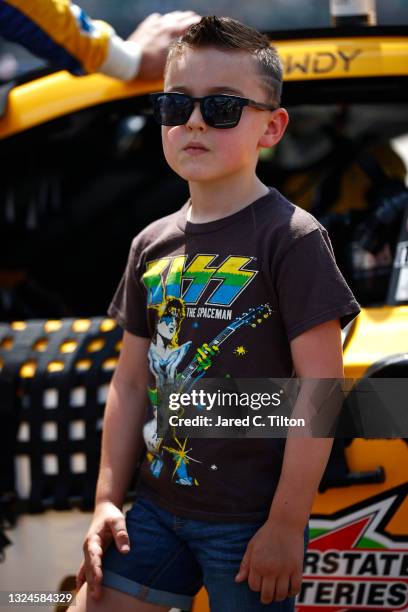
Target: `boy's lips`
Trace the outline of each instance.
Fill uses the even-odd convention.
[[[198,155],[208,151],[209,149],[202,144],[202,143],[194,141],[193,141],[189,143],[183,148],[183,151],[187,152],[189,154],[194,155]]]

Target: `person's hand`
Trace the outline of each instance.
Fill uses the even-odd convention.
[[[198,364],[197,371],[204,371],[208,369],[212,364],[212,358],[217,356],[219,352],[219,347],[215,344],[210,347],[208,343],[204,343],[201,347],[198,348],[195,357],[199,365]]]
[[[101,588],[102,576],[102,556],[108,546],[113,538],[119,551],[125,554],[129,552],[130,548],[130,543],[128,534],[126,529],[125,516],[117,506],[110,502],[101,502],[95,509],[94,515],[83,544],[84,558],[76,577],[76,589],[78,591],[84,582],[87,582],[90,595],[94,600],[99,600],[102,592]]]
[[[142,52],[142,57],[140,67],[136,78],[142,79],[157,79],[162,77],[168,49],[170,42],[174,39],[180,36],[193,24],[198,22],[201,17],[192,11],[175,11],[163,15],[159,13],[153,13],[146,18],[129,37],[128,40],[135,41],[140,45]]]
[[[242,560],[239,571],[235,578],[235,582],[241,582],[247,579],[249,587],[253,590],[261,593],[261,603],[268,604],[274,601],[281,601],[290,596],[294,596],[300,592],[302,577],[304,549],[304,537],[303,530],[297,527],[290,527],[266,522],[255,534],[249,542]]]

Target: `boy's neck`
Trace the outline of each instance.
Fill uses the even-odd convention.
[[[268,187],[261,182],[256,175],[252,175],[249,179],[237,181],[236,176],[229,178],[225,178],[221,181],[213,182],[189,182],[191,202],[187,212],[187,220],[194,223],[204,223],[214,221],[231,215],[246,207],[256,200],[265,195],[269,192]]]

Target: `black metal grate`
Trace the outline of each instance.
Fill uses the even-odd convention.
[[[93,508],[99,464],[102,424],[109,383],[118,359],[123,331],[112,319],[100,317],[91,319],[64,319],[57,321],[31,321],[0,325],[0,386],[2,402],[0,412],[9,426],[7,452],[0,452],[8,468],[3,472],[0,493],[8,493],[13,486],[17,494],[19,512],[40,512],[46,509],[68,509],[76,505],[85,511]],[[10,473],[14,465],[16,474]],[[16,434],[12,440],[13,428]]]

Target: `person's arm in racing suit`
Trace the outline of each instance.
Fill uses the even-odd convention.
[[[191,11],[177,11],[163,15],[155,13],[146,18],[126,41],[120,38],[108,23],[93,20],[78,6],[73,4],[68,0],[0,0],[0,35],[12,42],[20,43],[31,52],[50,62],[61,69],[65,69],[76,75],[98,72],[124,80],[130,80],[136,77],[143,78],[157,78],[161,76],[168,45],[172,38],[180,35],[193,23],[200,18]]]

